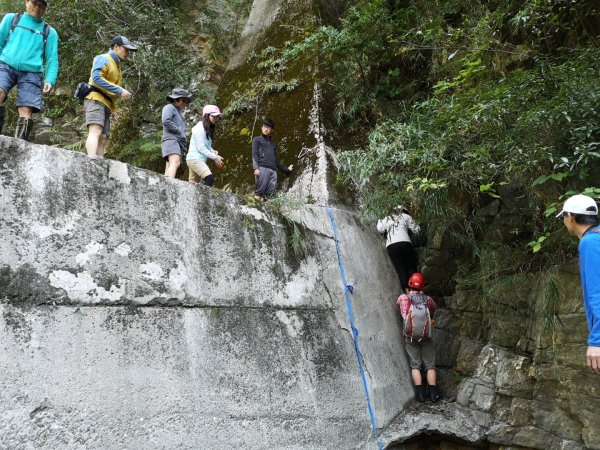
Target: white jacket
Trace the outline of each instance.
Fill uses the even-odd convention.
[[[398,242],[411,242],[408,232],[409,228],[414,233],[418,233],[420,229],[419,225],[413,220],[411,216],[405,213],[400,214],[395,214],[379,220],[377,224],[377,231],[382,234],[387,233],[386,243],[386,247]]]

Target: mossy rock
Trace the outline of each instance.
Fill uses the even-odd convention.
[[[245,194],[252,192],[255,181],[252,168],[251,141],[253,137],[259,135],[263,118],[270,117],[277,123],[273,139],[277,142],[279,160],[286,166],[294,163],[295,171],[278,186],[283,190],[293,182],[302,169],[311,165],[313,157],[302,150],[314,148],[318,142],[310,125],[325,112],[314,104],[315,86],[321,78],[316,61],[308,60],[296,60],[285,66],[278,67],[278,52],[289,42],[299,42],[302,38],[301,30],[309,30],[330,19],[331,6],[321,5],[319,1],[305,2],[296,0],[289,2],[271,2],[273,7],[280,8],[279,17],[269,26],[259,32],[259,36],[252,37],[256,47],[251,49],[244,61],[225,73],[217,97],[218,104],[227,112],[215,139],[215,146],[225,158],[226,168],[219,176],[219,185],[227,190]]]

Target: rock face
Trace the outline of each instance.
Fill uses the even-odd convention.
[[[352,340],[329,217],[323,208],[297,209],[287,221],[267,208],[246,206],[231,194],[170,179],[114,161],[90,159],[81,154],[0,137],[0,360],[0,442],[8,447],[56,448],[87,446],[97,448],[376,448]],[[369,389],[379,428],[388,425],[413,396],[394,306],[398,285],[378,236],[360,226],[352,213],[334,209],[346,275],[355,288],[352,299]],[[295,251],[289,246],[294,222],[303,232],[302,244]]]
[[[217,175],[221,187],[242,194],[251,193],[254,188],[251,146],[252,137],[260,135],[263,118],[272,118],[276,124],[274,138],[278,146],[278,157],[285,166],[292,164],[296,167],[292,174],[285,178],[280,174],[279,187],[310,203],[323,204],[350,204],[350,196],[333,186],[337,163],[333,143],[328,137],[324,123],[328,115],[320,80],[328,78],[320,72],[318,61],[309,58],[284,60],[280,54],[286,45],[297,44],[304,34],[298,30],[310,30],[324,23],[330,23],[336,20],[339,1],[324,2],[317,0],[255,0],[238,46],[232,54],[218,92],[218,103],[226,112],[217,132],[214,145],[225,158],[228,169],[225,173]]]
[[[515,237],[529,232],[528,218],[531,213],[526,194],[518,186],[506,185],[499,189],[500,199],[495,199],[477,211],[476,215],[485,221],[485,238],[488,244],[478,260],[479,272],[492,274],[475,280],[469,272],[455,278],[457,264],[461,262],[461,250],[448,230],[434,230],[424,253],[424,272],[436,280],[458,279],[452,296],[443,299],[443,306],[435,313],[437,360],[445,374],[445,383],[452,377],[458,381],[457,389],[449,389],[450,401],[455,399],[458,410],[467,410],[481,418],[487,417],[485,423],[477,422],[472,435],[449,432],[468,442],[479,443],[484,435],[486,441],[492,445],[541,449],[600,449],[598,409],[600,405],[600,378],[587,369],[585,356],[588,333],[576,261],[545,272],[527,273],[515,269],[523,266],[524,253],[513,246]],[[435,409],[427,414],[436,418],[422,432],[443,434],[448,425],[442,425],[446,417]],[[396,423],[386,433],[390,441],[401,441],[411,436],[411,430]],[[435,286],[440,293],[448,286]]]
[[[254,0],[252,6],[250,14],[243,29],[238,46],[229,59],[227,70],[233,70],[245,63],[249,55],[257,48],[264,47],[268,42],[267,32],[274,22],[277,17],[281,14],[286,2],[278,0]],[[305,2],[306,5],[311,2]]]

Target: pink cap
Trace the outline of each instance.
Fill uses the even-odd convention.
[[[216,116],[221,115],[220,109],[215,105],[205,105],[203,109],[203,115],[211,115]]]

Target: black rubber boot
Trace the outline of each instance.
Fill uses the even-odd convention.
[[[422,385],[416,385],[416,397],[418,401],[418,402],[422,403],[426,401],[426,386]]]
[[[211,186],[214,184],[215,178],[212,174],[210,174],[203,179],[203,184],[207,186]]]
[[[436,385],[430,385],[429,388],[430,393],[431,401],[435,403],[442,399],[442,394],[440,390],[438,389]]]
[[[4,106],[0,106],[0,136],[2,133],[3,126],[4,124],[5,112],[5,108]]]
[[[23,117],[19,117],[16,130],[15,137],[22,140],[29,141],[29,137],[33,126],[34,120]]]

